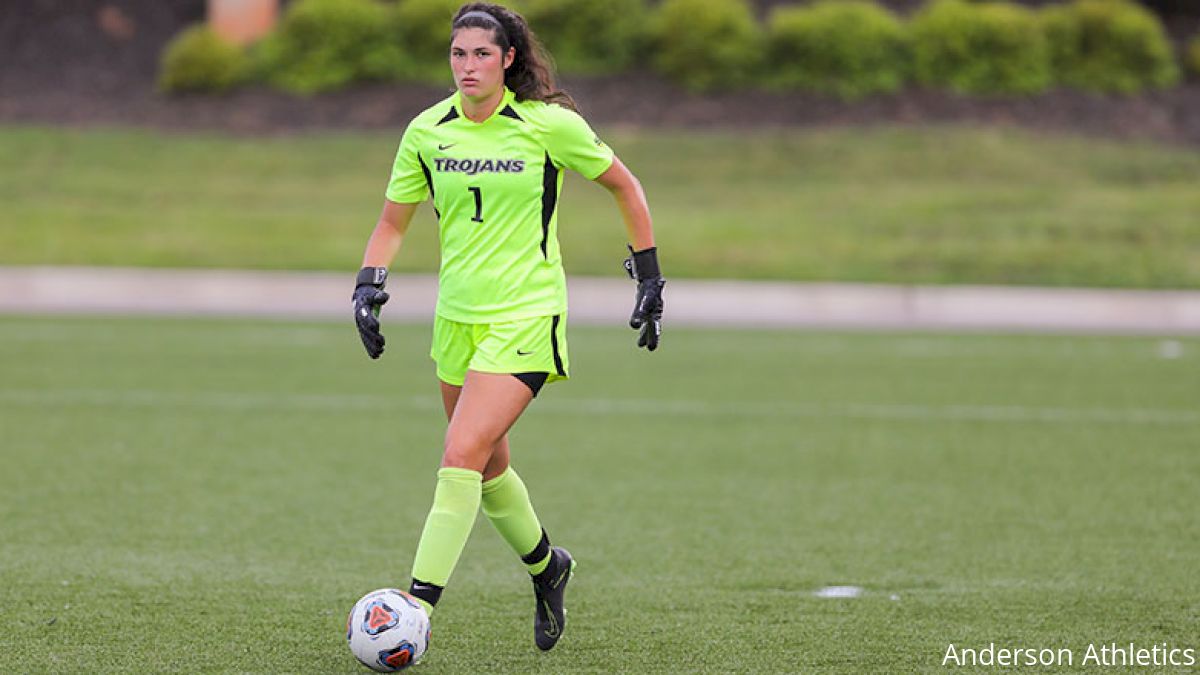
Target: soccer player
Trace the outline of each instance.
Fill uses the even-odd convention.
[[[630,326],[639,331],[638,346],[656,350],[661,332],[663,278],[660,274],[648,205],[639,182],[576,112],[572,99],[556,87],[546,53],[521,16],[499,5],[469,2],[459,9],[452,22],[449,60],[457,92],[416,116],[402,136],[380,217],[368,242],[353,296],[356,323],[369,357],[378,358],[385,348],[377,315],[389,296],[384,290],[388,270],[418,204],[431,197],[439,223],[441,254],[438,298],[431,350],[449,423],[432,506],[415,552],[410,591],[432,613],[464,547],[479,507],[531,573],[535,597],[535,644],[544,651],[555,646],[565,625],[564,592],[576,564],[567,550],[551,545],[520,478],[511,465],[507,432],[546,383],[568,378],[569,366],[566,336],[566,289],[557,236],[557,206],[565,168],[605,186],[615,198],[631,243],[626,266],[638,284]]]

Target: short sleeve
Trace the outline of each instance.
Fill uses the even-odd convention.
[[[614,155],[612,150],[596,135],[585,120],[576,112],[551,104],[548,109],[545,143],[547,151],[555,162],[579,173],[589,180],[593,180],[606,171],[612,164]]]
[[[386,192],[386,199],[398,203],[414,203],[423,202],[428,196],[428,183],[419,159],[417,138],[421,133],[410,124],[403,136],[395,158],[393,168]]]

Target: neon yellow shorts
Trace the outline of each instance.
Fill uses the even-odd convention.
[[[501,323],[481,324],[458,323],[436,315],[434,326],[431,356],[437,365],[437,377],[450,385],[462,386],[467,370],[488,373],[511,373],[544,372],[549,374],[547,383],[568,378],[569,364],[567,349],[565,315],[554,315]]]

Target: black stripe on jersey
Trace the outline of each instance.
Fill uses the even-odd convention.
[[[452,106],[449,111],[444,117],[439,120],[435,126],[443,124],[453,120],[457,118],[458,114],[456,108]]]
[[[506,116],[519,121],[524,121],[516,112],[510,105],[506,105],[499,113],[501,115]]]
[[[561,315],[554,315],[552,318],[551,336],[551,344],[555,367],[558,375],[565,377],[566,375],[559,351],[557,336],[557,331],[560,321]]]
[[[434,187],[430,170],[419,153],[417,153],[418,159],[428,185],[430,192],[431,203],[433,202],[435,197]],[[440,220],[440,213],[434,205],[435,216]]]
[[[558,196],[557,187],[558,170],[548,153],[546,153],[543,174],[542,217],[542,224],[543,236],[541,242],[541,248],[544,258],[548,257],[547,249],[549,228],[556,206]]]

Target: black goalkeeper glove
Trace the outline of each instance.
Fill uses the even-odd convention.
[[[369,356],[376,360],[384,351],[385,339],[381,333],[378,318],[381,306],[387,302],[390,296],[383,289],[386,283],[387,271],[386,267],[364,267],[359,272],[356,279],[356,286],[352,296],[354,316],[360,337]]]
[[[630,246],[631,256],[625,259],[625,268],[631,278],[638,282],[634,308],[630,320],[630,326],[635,329],[640,329],[638,346],[653,352],[657,347],[661,333],[661,320],[664,307],[662,293],[665,282],[661,275],[657,258],[656,247],[634,252]]]

